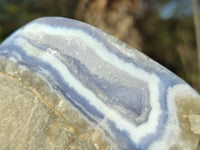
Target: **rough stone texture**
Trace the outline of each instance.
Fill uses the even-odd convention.
[[[11,121],[3,124],[3,120],[0,120],[0,139],[6,138],[4,142],[0,140],[0,150],[2,146],[9,145],[8,141],[12,143],[13,147],[16,147],[16,143],[20,143],[18,139],[8,140],[13,134],[19,134],[16,132],[21,132],[18,128],[17,124],[20,119],[20,116],[24,116],[24,121],[19,123],[21,124],[19,126],[30,118],[33,123],[37,120],[39,123],[32,124],[27,127],[26,137],[31,137],[35,135],[33,132],[29,132],[28,130],[33,130],[32,128],[39,131],[41,138],[52,140],[50,141],[46,141],[46,144],[51,143],[52,148],[58,144],[54,138],[59,138],[56,140],[62,142],[64,147],[60,145],[58,149],[66,149],[65,147],[73,149],[73,146],[64,141],[68,139],[73,140],[71,144],[76,144],[74,138],[80,139],[77,144],[77,148],[83,146],[83,144],[94,145],[96,149],[110,149],[110,143],[106,140],[105,140],[100,127],[96,126],[95,129],[91,127],[83,117],[73,108],[71,104],[62,98],[58,97],[44,80],[37,75],[27,70],[18,67],[16,63],[12,61],[7,61],[4,57],[0,57],[0,62],[0,118],[6,118]],[[12,123],[12,131],[9,136],[4,128],[9,126],[7,125]],[[34,114],[40,114],[39,118],[34,116]],[[32,150],[33,143],[33,142],[29,145]],[[7,114],[11,114],[7,111],[13,112],[11,116]],[[41,145],[36,145],[36,150]],[[86,141],[80,143],[83,138]],[[30,115],[31,113],[33,117],[31,119]],[[49,122],[53,122],[50,126]],[[31,139],[27,139],[26,143]],[[70,134],[67,134],[68,129]],[[51,139],[49,136],[53,136]],[[1,145],[1,142],[5,144]],[[54,136],[54,134],[59,136]],[[61,134],[58,132],[62,132]],[[47,134],[40,134],[45,133]],[[16,115],[17,113],[18,117]]]
[[[92,149],[149,150],[167,150],[196,150],[199,139],[199,116],[200,112],[199,95],[188,85],[182,80],[163,67],[137,51],[114,38],[93,27],[83,23],[73,20],[55,17],[39,18],[16,32],[3,43],[0,48],[0,69],[2,72],[2,94],[2,115],[2,129],[3,143],[9,146],[13,144],[18,147],[28,149],[25,145],[30,143],[30,148],[42,148],[53,143],[50,147],[65,146],[57,149]],[[29,137],[19,141],[20,137],[15,139],[15,135],[22,137]],[[7,132],[8,129],[12,129],[12,132]],[[51,142],[51,137],[56,137]],[[9,120],[6,125],[5,120]],[[60,140],[64,140],[59,145]]]
[[[71,127],[64,117],[54,107],[47,103],[37,90],[24,84],[20,82],[15,78],[9,75],[4,73],[0,73],[0,122],[0,149],[27,149],[67,149],[74,150],[72,149],[80,150],[84,149],[91,150],[96,149],[92,142],[82,137],[77,136],[75,131],[73,127]]]
[[[192,95],[188,94],[184,94],[181,96],[179,96],[175,98],[177,108],[177,112],[179,121],[179,124],[182,130],[180,136],[179,134],[179,139],[174,147],[170,148],[173,150],[183,150],[177,145],[184,145],[185,149],[188,150],[197,148],[199,142],[200,128],[200,108],[200,103],[199,99],[198,99]],[[188,140],[189,139],[191,140]],[[192,141],[194,142],[191,142]]]

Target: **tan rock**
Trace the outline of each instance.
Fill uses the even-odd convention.
[[[0,77],[0,127],[0,149],[38,149],[68,149],[72,150],[74,149],[79,150],[86,149],[91,150],[96,149],[92,142],[77,135],[76,131],[62,115],[59,111],[45,100],[36,89],[18,81],[16,78],[5,73],[0,72]]]

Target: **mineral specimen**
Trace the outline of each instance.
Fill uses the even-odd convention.
[[[195,150],[198,144],[200,136],[200,95],[181,79],[160,65],[144,55],[120,41],[109,35],[87,24],[74,20],[56,17],[39,18],[18,30],[2,43],[0,47],[0,141],[0,149],[69,149],[134,150]]]

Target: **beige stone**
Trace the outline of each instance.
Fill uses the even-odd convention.
[[[20,82],[12,76],[5,73],[0,73],[0,136],[0,149],[27,149],[60,149],[79,150],[86,149],[91,150],[96,149],[92,142],[85,138],[81,137],[76,134],[75,130],[56,108],[49,104],[47,102],[36,89]]]

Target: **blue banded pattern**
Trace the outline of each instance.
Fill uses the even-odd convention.
[[[19,66],[26,68],[44,79],[51,87],[53,91],[57,91],[58,95],[62,96],[74,106],[85,118],[89,122],[95,126],[99,125],[105,133],[109,135],[112,141],[116,144],[119,149],[132,150],[146,150],[148,149],[155,150],[155,147],[160,149],[172,146],[178,135],[179,128],[174,99],[174,95],[180,93],[180,89],[191,92],[195,95],[197,95],[185,82],[166,69],[134,49],[124,44],[113,37],[87,24],[73,20],[55,17],[49,17],[36,20],[18,30],[3,43],[0,48],[0,56],[15,60]]]

